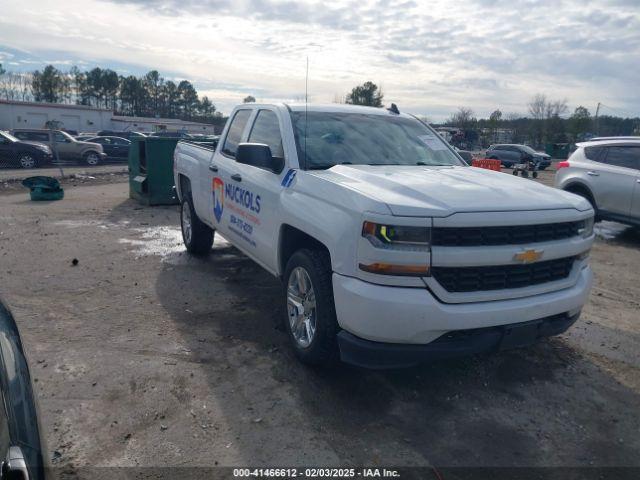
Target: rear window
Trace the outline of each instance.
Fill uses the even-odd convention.
[[[585,147],[584,152],[587,159],[595,161],[600,161],[600,160],[602,156],[602,152],[604,151],[604,147],[598,146],[592,146],[588,147]]]
[[[242,135],[249,118],[251,114],[251,110],[245,110],[239,110],[235,115],[231,123],[223,146],[222,153],[235,158],[238,146],[241,140]]]
[[[22,140],[34,141],[39,142],[49,142],[49,134],[45,132],[14,132],[14,136]]]
[[[611,146],[607,148],[607,153],[605,163],[616,166],[639,170],[640,168],[640,147],[628,146]]]

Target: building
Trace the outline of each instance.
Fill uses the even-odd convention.
[[[86,106],[29,102],[0,100],[0,130],[7,130],[17,128],[45,128],[47,122],[58,122],[59,128],[81,132],[95,132],[105,129],[110,129],[113,112],[109,110]]]
[[[112,116],[111,119],[112,130],[117,131],[126,131],[153,132],[161,130],[174,131],[179,131],[193,134],[197,133],[206,134],[215,134],[214,125],[173,119],[121,116]]]
[[[209,124],[171,119],[139,117],[116,116],[111,110],[88,106],[0,100],[0,130],[7,130],[19,128],[45,128],[53,124],[58,128],[79,132],[97,132],[103,130],[151,132],[162,130],[209,134],[215,133],[214,126]]]

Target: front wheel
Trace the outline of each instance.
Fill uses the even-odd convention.
[[[327,366],[335,364],[339,357],[337,338],[338,326],[335,309],[332,285],[332,273],[330,259],[328,252],[320,250],[301,249],[294,253],[287,263],[284,277],[286,290],[287,331],[296,355],[303,363]]]
[[[214,237],[214,231],[200,220],[197,216],[190,197],[186,195],[183,199],[181,207],[181,228],[183,241],[188,252],[197,255],[202,255],[208,253],[212,248]]]
[[[84,160],[87,165],[92,166],[97,166],[100,162],[100,157],[98,153],[94,152],[89,152],[84,155]]]
[[[25,169],[34,168],[37,166],[37,162],[35,158],[32,154],[27,153],[23,153],[18,156],[18,160],[20,167]]]

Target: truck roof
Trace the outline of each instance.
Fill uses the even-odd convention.
[[[247,108],[259,108],[268,106],[275,107],[287,108],[295,112],[307,111],[312,112],[328,112],[351,113],[356,113],[374,115],[385,115],[398,116],[385,108],[381,108],[347,104],[339,104],[331,103],[327,104],[283,103],[278,104],[266,103],[250,103],[237,105],[236,109]],[[401,112],[399,116],[410,117],[410,115]]]

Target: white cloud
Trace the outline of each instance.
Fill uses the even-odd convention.
[[[283,101],[303,98],[306,55],[310,60],[310,96],[313,101],[330,102],[356,84],[370,79],[383,87],[386,100],[398,103],[401,108],[439,120],[460,105],[470,106],[481,116],[500,106],[503,111],[526,111],[526,102],[538,91],[593,108],[598,101],[640,115],[640,91],[636,75],[640,68],[640,10],[635,2],[599,0],[595,1],[467,0],[453,3],[445,1],[379,0],[330,2],[278,0],[67,0],[63,8],[45,0],[31,0],[28,7],[15,0],[5,0],[0,25],[0,50],[23,50],[38,58],[56,58],[61,62],[93,62],[119,69],[158,69],[165,75],[191,79],[202,94],[207,94],[225,112],[250,92],[261,101]]]

